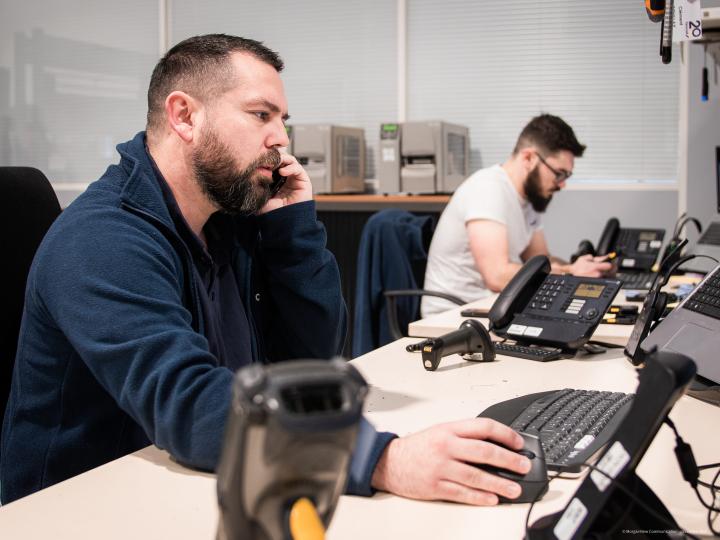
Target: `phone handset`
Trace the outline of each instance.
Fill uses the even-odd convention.
[[[580,242],[576,251],[570,256],[570,262],[573,263],[580,257],[586,255],[599,256],[608,254],[616,251],[616,246],[620,230],[620,224],[618,219],[613,217],[608,220],[604,228],[596,247],[589,240],[585,239]]]
[[[616,246],[620,230],[620,224],[618,219],[613,217],[608,220],[598,242],[595,254],[599,256],[608,254],[616,250]]]
[[[272,198],[278,193],[285,183],[287,179],[287,177],[281,175],[278,169],[274,169],[272,175],[273,180],[270,186],[271,196]]]
[[[551,263],[546,255],[538,255],[528,260],[502,291],[494,303],[488,315],[490,323],[490,330],[500,329],[510,324],[515,314],[519,312],[525,307],[551,271]]]

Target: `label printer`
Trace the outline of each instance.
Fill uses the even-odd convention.
[[[365,161],[366,148],[363,129],[325,124],[294,124],[291,131],[291,152],[305,169],[310,177],[315,193],[364,193]]]
[[[412,122],[382,124],[380,130],[380,152],[378,164],[378,192],[383,193],[399,193],[403,192],[417,194],[442,193],[452,193],[469,174],[469,128],[463,126],[441,121],[418,121]]]

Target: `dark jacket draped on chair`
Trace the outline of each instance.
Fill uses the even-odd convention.
[[[434,228],[434,219],[430,216],[417,216],[403,210],[389,209],[373,214],[363,229],[359,248],[356,289],[352,356],[356,357],[392,341],[388,323],[383,291],[393,289],[415,289],[422,285],[418,283],[417,274],[422,278],[427,257],[427,244]],[[420,297],[403,297],[398,300],[398,319],[403,328],[416,319],[419,311]]]

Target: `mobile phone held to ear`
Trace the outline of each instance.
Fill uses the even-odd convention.
[[[280,190],[286,182],[287,178],[279,173],[278,169],[275,169],[272,174],[273,178],[272,182],[270,186],[271,193],[271,197],[274,197]]]

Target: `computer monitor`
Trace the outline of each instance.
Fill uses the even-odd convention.
[[[716,164],[715,162],[716,168],[716,209],[719,214],[720,212],[720,145],[715,150]]]

